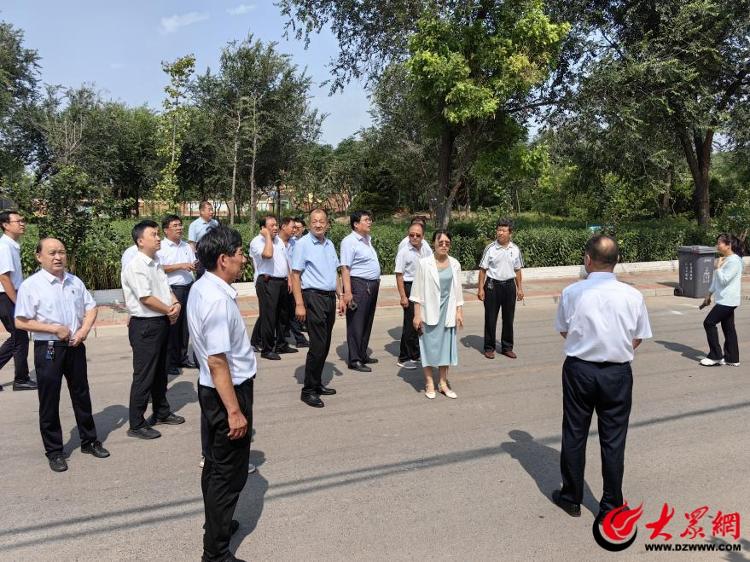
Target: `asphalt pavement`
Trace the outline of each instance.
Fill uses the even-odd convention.
[[[743,367],[700,368],[696,359],[707,350],[697,300],[654,295],[647,300],[655,338],[642,344],[634,363],[634,399],[626,455],[624,493],[631,506],[644,504],[635,544],[616,555],[597,546],[590,532],[602,486],[595,420],[587,452],[586,491],[582,518],[569,518],[549,500],[559,482],[562,339],[553,329],[554,299],[531,300],[516,310],[516,361],[500,356],[491,361],[481,355],[483,314],[480,302],[466,302],[466,328],[460,333],[459,364],[448,376],[459,399],[424,398],[422,372],[399,369],[395,364],[402,316],[397,307],[378,309],[370,348],[380,361],[368,375],[346,369],[345,320],[337,320],[324,380],[338,391],[321,410],[308,407],[298,400],[305,352],[284,356],[281,361],[261,360],[255,389],[253,461],[259,471],[249,477],[235,516],[242,524],[233,542],[238,557],[248,560],[644,560],[749,560],[748,538],[712,538],[711,518],[719,511],[750,517],[750,442],[744,430],[750,411],[750,387],[748,383],[750,306],[739,307],[737,321]],[[100,327],[88,341],[89,375],[97,429],[112,457],[100,460],[81,454],[67,391],[63,390],[61,413],[70,469],[64,473],[52,473],[45,459],[38,429],[37,394],[11,391],[12,366],[0,370],[0,426],[3,434],[0,449],[0,560],[66,561],[71,560],[200,560],[203,512],[200,490],[200,441],[195,369],[170,378],[168,398],[173,410],[188,419],[184,425],[163,427],[160,440],[142,441],[127,437],[127,403],[132,370],[131,353],[123,327]],[[667,529],[672,543],[741,545],[743,552],[646,552],[650,532],[643,523],[657,519],[664,502],[676,511]],[[680,538],[688,523],[685,514],[703,506],[710,508],[702,521],[706,538]]]

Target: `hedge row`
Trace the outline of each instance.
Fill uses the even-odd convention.
[[[620,228],[615,235],[620,245],[623,262],[657,261],[675,259],[680,245],[704,244],[714,245],[716,233],[699,229],[689,224],[672,224],[664,225],[645,223]],[[120,257],[124,249],[131,245],[130,232],[133,221],[116,221],[95,228],[78,254],[76,262],[72,267],[90,289],[108,289],[120,287]],[[573,265],[582,263],[583,246],[590,235],[588,228],[573,228],[562,226],[522,226],[515,229],[514,240],[522,250],[526,267]],[[476,269],[484,248],[489,241],[493,228],[471,223],[456,223],[451,252],[466,270]],[[384,275],[393,273],[397,247],[407,231],[406,226],[376,223],[373,227],[373,243],[378,253]],[[37,229],[31,224],[22,242],[22,258],[26,276],[37,269],[34,251],[37,240]],[[338,249],[342,239],[351,231],[348,224],[335,223],[328,234]],[[250,242],[251,231],[249,224],[236,225],[246,246]],[[241,281],[252,281],[253,265],[249,263]],[[185,234],[189,227],[186,221]],[[427,239],[432,235],[428,230]]]

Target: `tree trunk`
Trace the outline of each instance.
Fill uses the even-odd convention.
[[[255,174],[258,143],[257,112],[256,99],[253,97],[252,112],[252,125],[253,129],[252,148],[251,159],[250,182],[250,224],[252,229],[255,229],[256,217],[256,185]]]
[[[242,120],[241,111],[239,108],[237,111],[237,121],[235,129],[233,153],[233,164],[231,190],[231,194],[228,207],[230,222],[231,226],[235,224],[235,217],[236,211],[235,204],[236,194],[237,174],[239,151],[240,132]]]
[[[438,169],[437,202],[435,210],[435,224],[436,228],[441,229],[447,228],[450,218],[450,213],[454,197],[450,197],[451,166],[455,139],[455,135],[448,125],[444,125],[443,129],[440,136]]]
[[[704,133],[698,129],[694,129],[692,133],[692,139],[687,129],[680,129],[679,134],[679,139],[686,157],[694,183],[693,204],[698,224],[703,227],[709,226],[710,218],[710,204],[709,189],[712,146],[714,130],[709,128]]]

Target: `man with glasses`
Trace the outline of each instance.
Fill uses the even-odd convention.
[[[6,210],[0,213],[0,226],[4,234],[0,238],[0,320],[10,336],[0,348],[0,368],[4,367],[13,357],[15,370],[13,387],[14,391],[37,390],[37,384],[29,378],[28,355],[29,338],[26,331],[16,328],[14,319],[17,291],[23,281],[23,276],[21,260],[21,249],[19,241],[25,232],[26,221],[18,212]]]
[[[373,371],[368,365],[379,362],[367,354],[379,289],[381,270],[378,257],[371,238],[372,214],[367,211],[356,211],[350,216],[351,233],[342,240],[340,248],[341,270],[344,292],[342,299],[346,308],[347,330],[348,362],[349,369],[364,372]]]
[[[408,235],[409,244],[403,247],[398,251],[395,261],[396,282],[400,298],[400,303],[404,310],[404,315],[399,355],[397,365],[402,368],[413,370],[417,368],[420,357],[418,334],[413,326],[414,310],[414,304],[409,299],[419,260],[433,254],[429,244],[424,241],[424,225],[419,222],[413,222],[409,228]]]

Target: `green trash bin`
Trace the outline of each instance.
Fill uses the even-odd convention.
[[[679,270],[679,284],[673,293],[677,296],[685,296],[691,298],[705,298],[709,291],[713,276],[716,251],[715,247],[696,245],[692,246],[682,246],[678,248]]]

